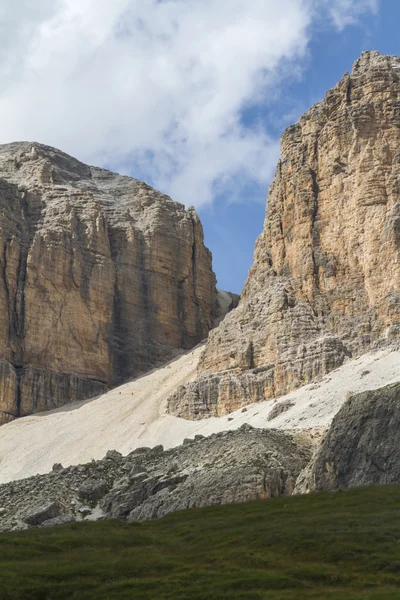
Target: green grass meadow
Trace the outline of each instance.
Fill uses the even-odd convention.
[[[191,600],[242,599],[300,600],[307,599],[400,600],[400,486],[384,486],[296,497],[178,512],[156,521],[137,523],[110,521],[77,523],[63,526],[0,534],[0,600],[88,600],[140,599]]]

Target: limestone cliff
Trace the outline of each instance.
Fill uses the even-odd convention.
[[[178,349],[190,348],[207,336],[217,314],[215,282],[210,253],[204,245],[202,226],[193,208],[188,210],[140,181],[88,166],[55,149],[33,143],[15,143],[0,146],[0,423],[34,412],[59,406],[67,402],[95,395],[171,358]]]
[[[193,419],[224,414],[246,404],[286,393],[340,366],[347,357],[359,355],[375,347],[399,340],[400,332],[400,59],[366,51],[355,63],[352,70],[294,125],[284,132],[281,142],[281,155],[268,197],[264,229],[256,244],[253,263],[239,305],[210,336],[199,366],[199,380],[178,391],[169,401],[170,413]]]

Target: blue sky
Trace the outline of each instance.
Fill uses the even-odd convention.
[[[400,54],[397,29],[400,18],[399,0],[227,0],[43,0],[17,0],[0,3],[0,77],[0,144],[23,139],[53,145],[90,164],[106,167],[143,180],[182,203],[196,206],[203,223],[206,243],[212,252],[219,287],[240,293],[252,261],[254,243],[263,226],[266,195],[279,153],[279,137],[284,129],[324,95],[352,65],[362,50],[375,49],[382,53]]]

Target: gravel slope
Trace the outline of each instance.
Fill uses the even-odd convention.
[[[166,448],[177,446],[186,438],[199,434],[207,435],[229,429],[235,429],[246,423],[258,428],[299,429],[322,429],[328,426],[350,392],[359,392],[380,387],[400,380],[400,351],[388,350],[366,355],[356,360],[350,361],[318,382],[305,386],[284,397],[255,404],[224,417],[193,422],[166,415],[166,402],[169,395],[180,385],[194,379],[196,375],[196,366],[203,346],[200,346],[163,367],[94,399],[81,402],[48,412],[19,419],[0,428],[0,483],[50,471],[54,463],[62,463],[64,467],[103,458],[108,449],[115,449],[125,455],[138,447],[161,444]],[[278,415],[271,420],[271,410]]]

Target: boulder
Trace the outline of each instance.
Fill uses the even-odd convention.
[[[69,523],[77,522],[74,516],[69,514],[64,514],[66,515],[60,515],[42,522],[41,527],[50,527],[62,525]]]
[[[115,461],[119,460],[122,456],[123,455],[119,452],[115,450],[109,450],[106,454],[105,459],[108,460]]]
[[[22,518],[23,522],[29,525],[34,526],[40,525],[46,521],[60,516],[61,512],[61,508],[58,502],[53,501],[46,504],[42,505],[28,513]]]
[[[78,494],[81,499],[93,502],[96,502],[102,498],[106,494],[107,490],[107,485],[105,481],[101,480],[97,481],[88,481],[79,487]]]
[[[296,490],[299,494],[310,491],[331,491],[341,488],[400,483],[400,382],[382,388],[353,395],[349,398],[335,417],[323,443],[305,477],[300,477]]]

